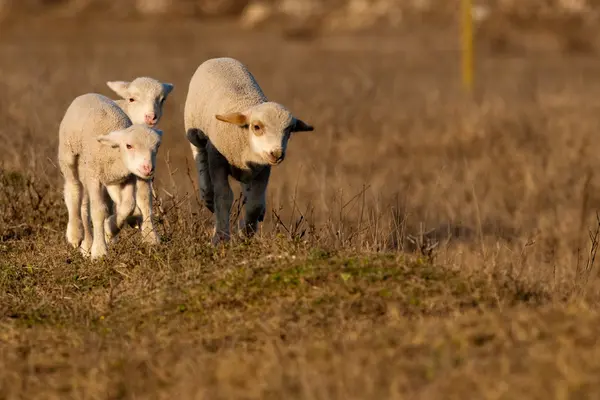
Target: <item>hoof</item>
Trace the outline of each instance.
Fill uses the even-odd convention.
[[[67,228],[66,237],[68,242],[74,249],[78,248],[83,240],[84,233],[83,232],[83,226],[80,224],[69,224]]]
[[[219,232],[221,233],[215,233],[212,238],[211,243],[213,246],[217,246],[220,244],[224,244],[230,241],[230,235],[227,233]]]
[[[142,217],[137,215],[131,215],[126,218],[126,223],[130,228],[140,229],[142,224]]]
[[[106,256],[108,252],[107,251],[106,247],[98,247],[96,248],[92,247],[91,255],[91,259],[94,260],[98,260]]]
[[[115,221],[114,220],[112,216],[109,218],[105,219],[104,225],[105,235],[105,240],[107,244],[114,243],[116,240],[118,233],[113,221]]]
[[[143,238],[142,239],[143,243],[145,243],[149,245],[157,245],[161,243],[160,237],[154,231],[150,231],[148,232],[143,234]]]
[[[80,247],[79,250],[83,257],[88,258],[89,258],[91,254],[90,255],[90,250],[83,247]]]

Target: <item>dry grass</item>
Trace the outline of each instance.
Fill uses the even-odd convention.
[[[478,62],[479,89],[476,100],[465,99],[459,91],[457,52],[449,34],[397,38],[339,37],[307,42],[287,42],[264,33],[240,33],[227,26],[203,26],[192,23],[109,25],[98,22],[80,26],[54,24],[22,26],[1,35],[0,53],[0,398],[93,398],[320,399],[481,398],[500,399],[594,398],[600,394],[598,273],[593,263],[600,187],[597,131],[600,87],[597,58],[546,53],[511,57],[482,54]],[[166,133],[155,184],[159,195],[158,226],[165,243],[154,249],[140,245],[136,231],[127,229],[104,262],[90,263],[68,247],[64,235],[66,216],[56,158],[58,123],[72,98],[87,91],[110,93],[104,81],[148,75],[176,84],[160,126]],[[223,55],[238,57],[249,65],[270,98],[283,102],[317,129],[292,139],[287,160],[274,171],[268,194],[268,216],[260,236],[248,243],[238,239],[227,248],[209,247],[210,215],[198,206],[189,148],[183,134],[182,113],[189,77],[203,59]]]

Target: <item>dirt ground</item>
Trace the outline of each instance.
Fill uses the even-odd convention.
[[[540,51],[492,52],[483,42],[478,48],[475,97],[461,92],[457,32],[403,31],[397,34],[299,38],[238,30],[232,23],[87,21],[79,24],[46,21],[16,24],[0,33],[0,399],[439,399],[586,399],[600,396],[600,326],[598,273],[594,261],[598,235],[596,211],[600,203],[599,151],[600,62],[595,54]],[[175,84],[159,126],[165,133],[155,180],[157,227],[164,243],[152,249],[141,244],[136,230],[126,229],[106,260],[92,264],[68,246],[64,235],[67,220],[56,157],[59,121],[73,98],[88,91],[112,95],[105,82],[146,75]],[[248,65],[270,99],[281,102],[317,129],[292,137],[286,162],[274,169],[268,192],[268,212],[261,234],[250,242],[238,239],[222,249],[210,247],[211,215],[198,204],[195,172],[183,129],[183,109],[189,79],[201,61],[218,56],[234,56]]]

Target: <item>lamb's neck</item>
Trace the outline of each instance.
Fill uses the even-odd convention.
[[[241,164],[243,168],[252,169],[258,167],[262,168],[262,167],[267,165],[262,157],[256,153],[247,145],[242,153],[241,160]]]

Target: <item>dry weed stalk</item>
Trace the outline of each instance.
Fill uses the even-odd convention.
[[[440,241],[431,235],[437,230],[432,229],[424,233],[423,224],[420,224],[420,229],[418,235],[407,235],[407,240],[415,246],[420,251],[421,255],[425,256],[430,263],[433,263],[435,258],[435,249],[439,247]]]
[[[600,215],[597,211],[596,216],[596,224],[594,230],[590,229],[589,231],[590,247],[587,259],[585,264],[583,267],[578,261],[576,269],[576,274],[574,283],[576,293],[580,295],[584,294],[590,279],[590,277],[594,269],[594,266],[598,249],[600,246]]]

